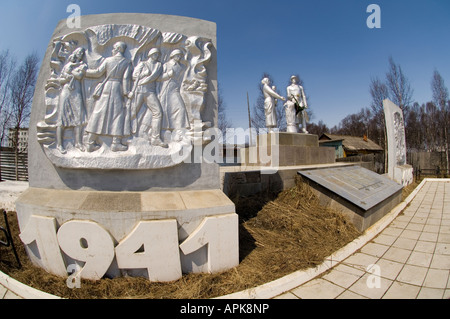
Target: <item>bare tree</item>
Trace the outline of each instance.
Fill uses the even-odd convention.
[[[11,81],[12,75],[15,68],[15,60],[11,56],[8,50],[0,52],[0,146],[3,143],[5,136],[10,125],[11,117],[10,106],[10,102],[11,94],[10,96]]]
[[[436,69],[433,74],[431,85],[433,95],[433,100],[434,104],[438,107],[438,111],[436,115],[436,120],[439,124],[437,129],[441,132],[436,132],[441,136],[440,141],[440,149],[444,148],[445,152],[445,161],[447,172],[449,169],[449,156],[448,133],[448,129],[449,125],[448,120],[449,107],[448,103],[449,97],[449,93],[447,88],[442,77]]]
[[[406,139],[408,143],[410,151],[412,149],[414,149],[417,151],[421,150],[425,150],[425,145],[424,140],[426,136],[424,133],[424,129],[421,122],[421,116],[422,108],[419,103],[415,102],[408,112],[408,117],[404,119],[406,123],[407,121],[408,131],[404,133],[406,133]]]
[[[367,134],[368,123],[370,118],[370,110],[367,108],[363,108],[357,113],[351,114],[347,116],[339,123],[338,127],[334,127],[331,131],[332,134],[345,135],[354,136],[358,136],[362,137]]]
[[[10,101],[10,95],[11,79],[15,65],[15,60],[11,56],[8,50],[0,52],[0,147],[2,146],[9,128],[11,120]],[[0,181],[1,179],[1,167],[0,169]],[[0,163],[1,161],[1,151],[0,153]]]
[[[408,110],[408,107],[412,104],[413,100],[412,98],[413,92],[408,80],[405,76],[400,65],[395,63],[391,56],[389,59],[389,70],[386,76],[386,84],[388,88],[389,92],[389,98],[397,105],[401,108],[405,116]]]
[[[218,85],[218,127],[221,132],[225,137],[226,130],[227,128],[231,128],[232,127],[232,123],[229,119],[226,113],[226,110],[227,106],[223,98],[222,91],[220,85]]]
[[[386,139],[386,129],[384,112],[383,101],[389,97],[389,91],[387,85],[378,78],[372,78],[371,81],[369,90],[372,97],[371,107],[373,116],[374,127],[377,137],[373,136],[374,140],[377,140],[378,144],[382,146],[384,150],[387,150]],[[385,152],[385,171],[387,171],[387,152]]]
[[[16,179],[18,179],[18,162],[20,150],[19,149],[19,134],[20,128],[27,126],[31,112],[31,104],[34,92],[38,69],[38,58],[36,53],[32,53],[26,57],[24,61],[15,72],[11,80],[10,92],[11,96],[10,106],[11,110],[11,125],[14,130],[14,135],[11,141],[15,152]]]

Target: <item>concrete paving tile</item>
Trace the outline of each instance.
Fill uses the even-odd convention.
[[[405,230],[422,231],[423,231],[424,225],[422,224],[410,223],[406,226]]]
[[[391,247],[383,256],[384,259],[386,259],[397,262],[401,263],[405,263],[409,257],[412,251],[395,247]]]
[[[285,292],[287,293],[284,293],[280,295],[275,297],[274,299],[299,299],[298,297],[293,294],[289,292]]]
[[[449,277],[449,270],[434,269],[430,268],[427,274],[423,284],[424,287],[445,289],[446,288]]]
[[[390,287],[382,298],[383,299],[415,299],[417,296],[421,288],[420,287],[396,281]]]
[[[441,222],[441,227],[443,225],[447,226],[450,225],[450,219],[442,219]]]
[[[414,251],[429,253],[434,253],[436,245],[436,243],[434,242],[422,241],[418,241],[415,247],[414,246]]]
[[[420,237],[421,233],[421,231],[411,230],[405,229],[400,236],[400,238],[404,238],[416,240]]]
[[[437,243],[436,246],[435,252],[436,254],[445,255],[450,255],[450,244],[446,243]]]
[[[407,264],[409,264],[424,267],[429,267],[430,264],[433,256],[433,254],[429,253],[428,253],[413,251],[410,256],[408,260],[407,259]]]
[[[449,270],[450,268],[450,255],[442,255],[434,254],[432,261],[430,265],[430,268],[440,269],[444,269]]]
[[[390,224],[389,228],[390,227],[401,229],[404,229],[408,224],[408,222],[407,221],[403,221],[395,220]]]
[[[408,206],[403,212],[402,211],[403,215],[413,217],[415,216],[418,206],[410,206],[412,205]]]
[[[342,293],[345,289],[329,282],[323,279],[315,279],[305,284],[290,291],[292,293],[302,299],[333,299]]]
[[[350,286],[364,274],[364,272],[358,269],[341,264],[335,268],[329,273],[323,276],[322,278],[342,287],[347,288]]]
[[[421,237],[420,235],[419,240],[423,241],[427,241],[436,242],[438,237],[438,233],[434,233],[422,232]]]
[[[409,216],[403,214],[399,214],[396,218],[395,221],[404,222],[409,223],[412,218],[413,217]]]
[[[381,277],[386,278],[394,281],[402,269],[404,265],[404,264],[381,258],[382,259],[378,260],[376,264],[380,267]]]
[[[363,253],[377,257],[381,257],[390,247],[389,246],[375,243],[368,243],[368,244],[361,248],[361,252]]]
[[[418,224],[421,224],[425,225],[426,223],[427,217],[417,217],[417,213],[416,216],[412,218],[410,222]]]
[[[439,233],[440,227],[439,225],[425,225],[422,231],[425,232],[435,233]]]
[[[4,296],[3,299],[23,299],[23,298],[17,295],[9,290],[8,290]]]
[[[4,299],[3,298],[8,290],[7,288],[2,285],[0,285],[0,299]]]
[[[439,233],[437,241],[439,243],[445,243],[450,244],[450,234],[444,233]]]
[[[346,290],[340,295],[335,299],[367,299],[369,298],[360,295],[348,290]]]
[[[445,226],[440,226],[440,228],[439,232],[445,234],[450,234],[450,226],[447,226],[443,225]]]
[[[391,285],[393,281],[381,277],[377,278],[374,274],[366,274],[358,280],[352,286],[348,288],[348,290],[355,293],[371,299],[380,299]],[[379,280],[379,286],[373,286],[374,280]]]
[[[362,270],[366,270],[369,265],[374,264],[375,264],[378,259],[378,257],[373,256],[362,253],[356,253],[343,261],[343,264],[352,267],[358,266],[357,267]]]
[[[414,265],[405,265],[402,270],[398,276],[396,280],[401,282],[419,286],[421,286],[424,280],[428,270],[428,268],[416,266]]]
[[[417,242],[416,240],[405,238],[400,237],[391,245],[394,247],[410,250],[413,250]]]
[[[393,236],[382,233],[372,240],[374,241],[372,242],[389,246],[393,244],[397,238],[397,236]]]
[[[441,223],[441,219],[439,218],[428,218],[426,222],[426,225],[440,225]]]
[[[417,298],[418,299],[442,299],[444,295],[445,289],[440,289],[432,288],[422,287]]]
[[[427,211],[423,212],[416,212],[416,213],[413,218],[412,218],[410,222],[414,222],[415,218],[425,218],[425,219],[428,218],[429,214],[429,212]],[[423,223],[427,220],[423,220],[423,221],[422,225]]]
[[[383,230],[382,233],[386,235],[396,236],[397,237],[401,234],[402,230],[403,229],[392,227],[393,226],[389,226]]]

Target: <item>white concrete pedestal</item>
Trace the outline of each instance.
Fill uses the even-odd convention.
[[[80,278],[99,279],[104,276],[113,277],[126,275],[137,276],[146,276],[152,281],[169,281],[179,279],[183,273],[196,272],[218,272],[237,266],[239,262],[238,219],[234,205],[221,190],[205,190],[158,192],[120,192],[57,190],[34,188],[28,188],[16,202],[17,211],[22,240],[33,263],[57,275],[66,276],[73,272]]]

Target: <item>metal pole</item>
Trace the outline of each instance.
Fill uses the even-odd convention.
[[[247,91],[247,96],[248,112],[249,125],[250,137],[249,146],[253,145],[252,144],[252,138],[251,121],[250,109],[249,100],[249,96]]]

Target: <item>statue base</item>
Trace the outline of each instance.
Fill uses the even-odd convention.
[[[21,232],[20,236],[33,263],[56,275],[65,276],[74,271],[73,277],[97,280],[103,277],[134,276],[146,276],[152,281],[170,281],[178,279],[185,273],[216,273],[239,265],[238,220],[234,205],[221,190],[170,191],[166,192],[127,192],[83,191],[28,188],[15,203]]]
[[[393,177],[392,179],[403,186],[407,186],[413,182],[413,168],[411,165],[405,164],[407,165],[402,165],[394,166],[393,171]]]
[[[272,133],[259,135],[257,139],[257,145],[246,148],[241,150],[241,161],[242,165],[251,166],[267,166],[271,167],[286,166],[308,165],[315,164],[329,164],[335,162],[335,154],[334,149],[323,147],[319,147],[318,136],[313,134],[276,132]]]

